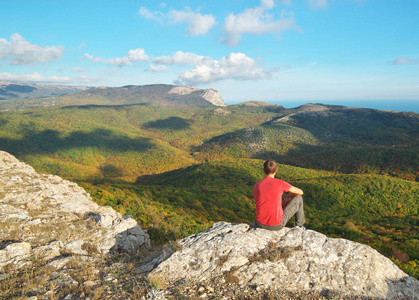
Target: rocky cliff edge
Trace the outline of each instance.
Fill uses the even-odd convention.
[[[30,264],[33,256],[56,265],[68,261],[70,255],[77,255],[88,256],[94,254],[108,254],[115,251],[133,253],[137,252],[141,247],[150,248],[150,240],[146,231],[142,230],[135,220],[129,216],[122,216],[109,207],[102,207],[91,201],[90,195],[83,189],[74,183],[64,180],[58,176],[37,174],[32,167],[19,161],[14,156],[0,150],[0,224],[1,228],[0,239],[0,270],[7,266],[13,266],[17,268]]]
[[[207,101],[216,106],[227,106],[218,91],[213,89],[208,89],[200,90],[200,89],[188,86],[175,86],[168,92],[169,94],[188,95],[194,92],[198,92],[200,97]]]
[[[209,230],[178,241],[180,249],[165,260],[149,274],[149,278],[158,278],[169,285],[178,286],[187,282],[197,285],[212,286],[210,290],[217,286],[232,283],[242,288],[251,287],[262,290],[278,290],[314,292],[318,295],[343,295],[349,297],[368,297],[368,299],[419,299],[419,282],[402,271],[390,260],[368,246],[343,239],[329,238],[319,232],[297,228],[286,228],[277,232],[257,229],[247,224],[233,224],[221,222],[215,224]]]

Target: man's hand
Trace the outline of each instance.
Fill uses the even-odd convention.
[[[284,208],[291,200],[294,197],[303,195],[303,191],[300,189],[296,187],[292,186],[289,190],[289,192],[283,200],[282,203],[282,207]]]
[[[283,200],[282,203],[282,207],[284,208],[290,201],[294,196],[297,196],[294,194],[290,193],[289,192]]]

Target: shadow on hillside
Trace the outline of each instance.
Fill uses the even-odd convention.
[[[6,125],[6,124],[10,122],[6,119],[0,119],[0,126]]]
[[[346,147],[342,145],[308,145],[295,143],[296,148],[286,154],[282,154],[272,151],[262,151],[251,156],[255,159],[273,159],[282,164],[286,164],[304,168],[346,173],[359,173],[386,174],[412,181],[419,180],[416,169],[418,158],[416,151],[409,147],[393,147],[371,146]]]
[[[107,165],[102,166],[99,168],[104,178],[113,178],[117,177],[122,176],[123,172],[124,171],[120,168],[116,166],[111,164],[107,164]]]
[[[149,122],[144,124],[143,127],[149,129],[165,129],[178,130],[182,130],[189,129],[190,127],[190,121],[186,119],[179,117],[170,117],[170,118],[159,120]]]
[[[132,104],[128,104],[112,105],[97,105],[93,104],[83,105],[76,105],[64,106],[60,109],[87,109],[106,108],[111,108],[116,109],[126,107],[138,106],[142,106],[149,105],[149,103],[136,103]]]
[[[144,175],[137,177],[136,184],[147,185],[155,185],[179,187],[218,187],[221,189],[225,188],[227,181],[229,186],[252,186],[256,181],[255,177],[248,173],[246,169],[241,169],[240,166],[233,167],[228,165],[217,165],[209,163],[202,163],[183,168],[170,171],[163,173],[151,175]],[[233,178],[235,182],[231,182]]]
[[[24,129],[23,137],[19,139],[5,138],[0,138],[0,149],[15,155],[53,153],[60,150],[89,147],[103,148],[120,152],[132,151],[139,152],[145,152],[154,146],[149,138],[142,137],[138,138],[132,138],[117,134],[110,130],[98,128],[90,132],[83,132],[81,131],[73,132],[67,136],[64,136],[55,130],[46,130],[38,132],[30,129]]]

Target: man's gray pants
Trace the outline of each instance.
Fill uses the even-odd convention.
[[[302,226],[305,222],[305,218],[303,204],[303,199],[301,196],[297,196],[292,198],[289,202],[284,208],[283,213],[283,217],[282,222],[278,225],[273,226],[269,226],[261,224],[256,221],[255,223],[257,227],[269,230],[276,231],[280,230],[285,227],[287,223],[291,218],[291,217],[295,215],[295,218],[296,226]]]

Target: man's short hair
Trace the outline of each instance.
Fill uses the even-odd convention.
[[[267,175],[275,173],[276,170],[277,172],[277,165],[276,161],[272,160],[266,160],[264,164],[264,168],[263,168],[266,175]]]

